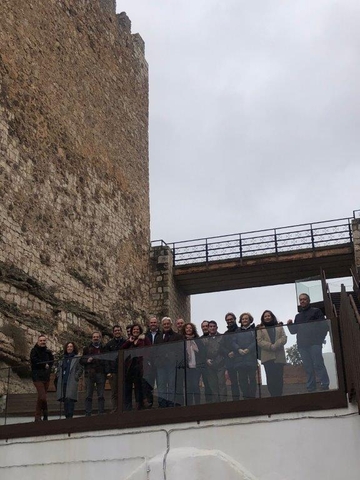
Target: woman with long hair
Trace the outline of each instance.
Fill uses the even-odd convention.
[[[189,405],[200,404],[200,380],[201,372],[200,368],[201,362],[201,342],[197,341],[199,337],[196,326],[192,323],[188,322],[183,327],[182,332],[185,340],[186,362],[186,390],[187,404]]]
[[[144,371],[144,351],[131,353],[125,358],[124,366],[125,364],[125,386],[124,390],[125,410],[132,410],[132,391],[134,386],[135,399],[136,403],[136,409],[140,409],[144,408],[144,383],[143,379]],[[122,345],[121,349],[140,349],[146,346],[150,346],[151,344],[150,340],[144,335],[142,326],[138,324],[131,325],[130,335],[127,341]]]
[[[64,355],[60,362],[59,362],[57,374],[57,400],[64,403],[64,412],[66,418],[73,418],[75,405],[78,398],[78,382],[83,372],[83,368],[79,363],[81,358],[78,354],[78,348],[74,342],[69,341],[64,345],[63,350]]]
[[[288,342],[283,328],[279,323],[271,310],[265,310],[261,317],[261,323],[257,331],[257,342],[260,349],[260,356],[261,362],[264,366],[267,380],[267,385],[269,392],[272,397],[281,396],[283,392],[283,370],[286,362],[284,345]]]

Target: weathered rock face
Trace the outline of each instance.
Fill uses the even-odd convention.
[[[0,6],[0,169],[1,176],[0,209],[0,358],[13,366],[25,360],[40,331],[49,334],[49,348],[59,350],[61,343],[74,338],[82,344],[94,328],[107,331],[114,322],[126,323],[146,316],[149,306],[149,234],[148,137],[148,71],[141,37],[130,33],[130,22],[125,14],[115,15],[113,0],[32,0],[21,2],[2,0]]]

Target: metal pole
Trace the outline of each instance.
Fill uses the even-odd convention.
[[[184,347],[183,357],[184,371],[184,384],[185,394],[184,403],[186,407],[188,403],[187,400],[187,393],[188,395],[187,386],[187,365],[186,348],[186,344],[187,340],[186,339],[183,343]]]
[[[4,425],[6,425],[7,421],[7,412],[8,408],[9,394],[10,374],[10,367],[8,368],[7,385],[6,395],[5,412],[4,421]]]
[[[315,243],[314,236],[313,227],[311,223],[310,225],[311,237],[312,249],[315,249]]]

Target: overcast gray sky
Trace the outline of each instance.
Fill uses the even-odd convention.
[[[150,170],[152,239],[161,238],[168,242],[352,216],[352,211],[359,208],[360,152],[360,60],[360,4],[358,0],[293,0],[289,2],[274,0],[117,0],[117,12],[126,11],[132,22],[132,33],[139,32],[145,41],[150,73]],[[256,289],[193,297],[193,320],[212,318],[222,321],[227,310],[241,311],[250,310],[257,318],[265,308],[273,309],[282,320],[294,315],[295,291],[293,285],[280,288]]]

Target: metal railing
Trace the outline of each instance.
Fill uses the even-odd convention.
[[[235,260],[264,255],[276,255],[304,250],[314,250],[334,246],[348,245],[352,243],[352,233],[351,222],[353,218],[340,218],[342,219],[331,220],[306,224],[302,224],[263,230],[245,232],[222,236],[217,236],[170,243],[168,245],[172,249],[174,266],[180,266],[228,260]]]

